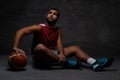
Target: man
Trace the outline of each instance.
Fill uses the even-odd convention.
[[[53,63],[60,63],[64,65],[62,66],[73,67],[77,65],[77,62],[75,61],[70,60],[68,57],[70,57],[72,55],[76,56],[76,58],[82,60],[86,62],[90,65],[93,70],[98,71],[102,70],[107,67],[108,67],[112,64],[113,60],[113,59],[106,58],[102,58],[97,60],[91,57],[86,53],[79,48],[81,47],[75,46],[70,46],[66,48],[63,48],[62,37],[62,32],[60,28],[56,27],[55,26],[56,23],[60,15],[60,13],[57,9],[53,8],[51,8],[48,13],[46,17],[46,22],[43,24],[32,25],[32,26],[25,27],[17,31],[15,38],[14,44],[12,49],[19,53],[23,54],[24,52],[23,50],[19,48],[19,45],[21,40],[24,35],[33,34],[34,34],[32,48],[32,53],[34,62],[43,66],[46,65],[48,66],[52,64]]]

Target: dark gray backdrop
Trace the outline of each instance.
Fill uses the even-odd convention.
[[[119,56],[120,40],[120,26],[120,22],[119,24],[120,18],[120,1],[118,0],[1,0],[0,3],[0,54],[9,54],[13,44],[15,33],[20,28],[34,24],[37,24],[45,21],[45,18],[44,18],[47,13],[48,9],[52,7],[58,8],[60,10],[61,14],[59,21],[57,24],[57,26],[61,27],[63,31],[63,42],[65,47],[69,45],[77,45],[81,46],[82,49],[92,55],[101,56]],[[28,53],[26,54],[30,54],[30,48],[32,39],[32,35],[30,35],[24,37],[20,46],[22,48]]]

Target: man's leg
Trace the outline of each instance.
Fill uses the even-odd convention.
[[[98,71],[102,70],[107,67],[108,67],[112,64],[113,60],[114,59],[105,58],[97,59],[97,60],[93,58],[83,51],[77,46],[72,46],[65,48],[65,55],[67,56],[71,55],[75,55],[77,58],[86,62],[91,65],[91,68],[96,71]]]
[[[79,59],[85,61],[86,61],[91,57],[89,55],[82,50],[81,51],[80,47],[76,46],[71,46],[69,47],[68,47],[64,49],[66,57],[67,56],[74,55]],[[94,60],[94,62],[95,62],[95,61]]]
[[[51,63],[58,62],[59,59],[57,55],[56,55],[50,50],[42,44],[38,44],[35,48],[34,50],[33,57],[34,62],[42,66],[47,66],[48,64],[48,67]]]

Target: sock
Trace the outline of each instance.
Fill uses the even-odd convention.
[[[96,59],[95,59],[91,57],[87,60],[87,63],[91,65],[96,62]]]

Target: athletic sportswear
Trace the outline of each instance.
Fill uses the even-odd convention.
[[[95,71],[99,71],[103,70],[103,69],[108,67],[113,63],[113,59],[111,58],[101,58],[99,59],[95,62],[95,63],[91,65],[91,68]]]
[[[41,26],[41,30],[39,34],[40,34],[38,40],[39,38],[39,43],[43,44],[51,50],[51,49],[55,48],[56,44],[57,44],[58,34],[58,28],[50,29],[45,25],[43,26]]]
[[[41,44],[45,45],[47,48],[51,50],[55,48],[56,46],[59,33],[58,32],[58,28],[57,27],[53,29],[48,28],[45,24],[39,24],[41,28],[40,32],[35,32],[33,38],[32,47],[32,51],[33,53],[33,49],[37,46],[35,45]]]

